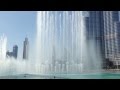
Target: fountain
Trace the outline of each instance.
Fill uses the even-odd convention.
[[[97,53],[96,48],[94,41],[94,39],[88,42],[88,41],[86,38],[86,30],[84,18],[84,11],[38,11],[37,14],[37,30],[36,53],[36,73],[47,74],[77,74],[93,70],[101,70],[101,61],[99,56],[101,55]],[[40,70],[39,68],[40,66]]]

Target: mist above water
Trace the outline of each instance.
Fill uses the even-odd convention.
[[[40,67],[40,71],[37,67],[37,72],[42,73],[57,73],[61,74],[80,73],[87,71],[96,70],[101,70],[101,59],[99,46],[96,46],[95,41],[94,39],[90,40],[87,40],[86,37],[86,30],[85,23],[84,19],[85,17],[83,13],[85,11],[39,11],[37,15],[37,47],[36,45],[37,58],[36,58],[38,66]]]

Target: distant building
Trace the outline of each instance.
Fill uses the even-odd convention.
[[[13,51],[12,52],[8,51],[6,53],[6,57],[9,58],[13,58],[17,59],[18,53],[18,46],[16,45],[13,46]]]
[[[23,59],[28,59],[29,51],[29,42],[27,37],[26,37],[24,42],[23,49]]]
[[[9,58],[13,57],[13,52],[11,52],[7,51],[6,53],[6,57]]]
[[[16,45],[14,46],[13,47],[13,56],[16,60],[17,59],[18,51],[18,46]]]

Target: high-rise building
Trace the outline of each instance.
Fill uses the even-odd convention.
[[[90,47],[91,42],[94,43],[94,48],[97,54],[95,55],[99,55],[102,59],[103,61],[104,59],[104,44],[103,39],[104,41],[103,32],[103,12],[101,11],[88,11],[87,10],[88,14],[85,18],[86,30],[87,42]]]
[[[119,15],[119,11],[89,11],[88,10],[89,14],[85,19],[86,24],[87,36],[88,43],[90,42],[88,41],[94,40],[95,42],[96,49],[99,49],[96,51],[99,51],[100,49],[101,55],[104,61],[102,62],[106,63],[106,59],[108,59],[112,61],[116,61],[116,59],[120,59],[120,28]],[[105,63],[103,66],[106,65]]]
[[[116,59],[120,59],[119,56],[120,58],[120,28],[119,15],[119,11],[103,11],[104,23],[104,36],[105,50],[105,58],[107,58],[113,61],[116,61]]]
[[[18,47],[19,46],[15,45],[13,47],[13,56],[16,60],[17,59],[18,51]]]
[[[12,58],[13,56],[13,52],[11,52],[7,51],[6,54],[7,59],[8,58]]]
[[[29,42],[27,37],[26,37],[24,42],[23,49],[23,59],[28,59],[29,55]]]

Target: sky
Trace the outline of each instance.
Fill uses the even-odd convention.
[[[0,37],[3,33],[6,37],[7,35],[7,50],[12,51],[14,45],[18,45],[18,57],[21,58],[22,58],[23,52],[23,42],[26,36],[28,37],[30,45],[30,49],[31,48],[35,45],[34,44],[36,32],[36,12],[34,11],[0,11]]]

